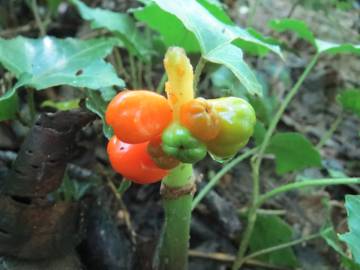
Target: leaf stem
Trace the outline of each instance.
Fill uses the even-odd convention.
[[[300,77],[292,88],[285,97],[278,110],[270,123],[258,152],[258,154],[254,156],[251,161],[253,183],[252,198],[247,220],[247,226],[243,235],[238,251],[235,262],[232,267],[232,270],[237,270],[242,266],[243,262],[244,255],[245,255],[256,220],[257,217],[258,199],[260,195],[260,169],[262,160],[267,147],[279,121],[280,121],[282,115],[292,99],[299,90],[303,82],[317,62],[320,54],[316,54],[312,59],[303,72]]]
[[[307,236],[285,243],[274,246],[257,251],[243,258],[244,263],[248,262],[247,261],[256,257],[277,251],[283,249],[296,245],[300,244],[304,242],[309,241],[316,238],[321,236],[321,233],[317,233]]]
[[[35,20],[40,32],[40,36],[44,36],[46,35],[46,31],[45,26],[41,20],[38,8],[37,1],[38,0],[32,0],[32,9],[35,19]]]
[[[138,89],[139,84],[137,78],[136,65],[134,56],[131,54],[129,54],[129,60],[131,76],[131,84],[133,88],[134,89]]]
[[[198,84],[200,79],[201,74],[205,66],[207,61],[202,57],[200,57],[199,61],[196,66],[195,68],[194,77],[194,82],[193,84],[194,92],[197,93]]]
[[[192,210],[194,210],[199,203],[219,181],[223,176],[235,166],[242,161],[255,153],[258,150],[255,148],[245,152],[234,159],[230,162],[225,165],[215,176],[214,175],[202,190],[201,188],[201,190],[194,199],[192,205]]]
[[[167,76],[165,72],[162,77],[163,78],[161,78],[156,90],[157,93],[162,93],[164,91],[164,87],[167,80]]]
[[[360,184],[360,178],[354,177],[356,178],[333,178],[313,179],[300,182],[291,183],[281,186],[270,191],[264,194],[259,197],[256,203],[256,206],[259,207],[265,202],[271,198],[282,193],[294,190],[302,189],[310,187],[323,186],[337,185],[348,184]]]
[[[319,142],[316,146],[317,149],[321,149],[325,144],[331,137],[334,133],[338,127],[339,125],[342,121],[344,116],[343,113],[340,113],[335,120],[331,125],[329,129],[321,138]]]

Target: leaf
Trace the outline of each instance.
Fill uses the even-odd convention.
[[[214,10],[214,5],[205,0],[198,2],[194,0],[169,1],[163,0],[152,0],[144,8],[136,10],[134,14],[138,19],[147,23],[152,28],[161,33],[167,46],[181,46],[188,52],[196,52],[201,51],[203,57],[208,61],[225,65],[232,71],[250,93],[256,93],[261,96],[261,87],[256,78],[248,66],[243,60],[242,50],[231,43],[236,44],[252,52],[257,51],[263,53],[270,51],[282,55],[278,46],[266,43],[255,37],[245,30],[235,25],[231,22],[225,23],[224,18],[218,7]],[[168,31],[169,27],[172,31]]]
[[[137,54],[143,57],[148,56],[149,52],[149,44],[146,43],[146,40],[137,29],[135,23],[131,17],[127,14],[112,11],[99,8],[91,8],[86,5],[78,0],[70,0],[78,9],[82,18],[91,22],[91,26],[93,29],[104,28],[114,33],[124,42],[126,46],[132,53]]]
[[[358,115],[360,118],[360,89],[347,89],[349,90],[342,91],[337,97],[337,101],[340,103],[344,110],[347,110],[353,113]]]
[[[47,36],[39,39],[34,39],[19,37],[10,40],[0,39],[0,63],[7,69],[16,76],[18,80],[12,89],[8,90],[4,95],[0,97],[0,107],[5,106],[10,102],[9,98],[13,96],[18,88],[25,86],[31,87],[40,90],[55,86],[67,84],[76,87],[84,87],[95,89],[116,85],[120,87],[124,87],[124,81],[118,78],[114,69],[111,65],[105,62],[103,58],[111,52],[112,47],[116,44],[116,40],[112,39],[96,39],[83,41],[70,38],[62,39]]]
[[[207,60],[211,62],[221,64],[225,66],[233,72],[233,73],[240,81],[250,94],[256,94],[260,96],[262,95],[262,90],[261,86],[258,82],[255,75],[246,63],[242,58],[242,50],[234,45],[230,44],[225,44],[217,48],[216,48],[203,57]]]
[[[100,93],[101,92],[95,91],[90,91],[87,91],[86,107],[91,111],[96,114],[101,118],[103,125],[103,132],[106,138],[109,139],[113,136],[113,132],[112,128],[108,125],[106,123],[105,118],[105,114],[108,102],[104,100],[104,99]],[[106,91],[101,91],[104,92]]]
[[[257,121],[255,125],[253,137],[254,137],[255,143],[256,146],[260,146],[264,139],[265,138],[266,130],[263,123],[259,121]]]
[[[263,249],[268,248],[289,242],[293,240],[293,232],[291,226],[290,226],[277,216],[271,215],[258,215],[250,241],[249,245],[250,249],[250,254]],[[292,249],[290,247],[269,253],[255,258],[257,259],[273,265],[294,268],[298,266],[298,262],[296,257]]]
[[[278,32],[290,31],[296,33],[299,37],[304,39],[310,43],[314,45],[315,45],[315,38],[313,34],[313,33],[305,22],[300,20],[292,19],[284,18],[286,19],[277,19],[269,21],[268,26],[274,30]]]
[[[58,102],[51,100],[45,100],[43,103],[42,101],[41,107],[48,107],[53,108],[59,110],[69,110],[79,108],[79,105],[80,99],[71,99],[73,100],[63,101],[58,101]]]
[[[272,20],[268,22],[269,27],[278,32],[291,31],[297,34],[301,38],[307,41],[317,48],[317,53],[327,53],[332,54],[345,53],[349,53],[360,54],[360,43],[359,45],[343,43],[345,44],[339,44],[331,42],[318,39],[314,36],[314,34],[309,27],[305,22],[301,20],[291,19],[285,18],[287,19],[280,19]]]
[[[338,236],[333,227],[326,227],[321,230],[321,235],[328,245],[334,249],[340,256],[342,265],[347,269],[352,270],[360,270],[360,265],[355,262],[345,254],[341,245],[340,240]]]
[[[291,171],[298,170],[310,167],[317,167],[321,166],[321,158],[319,152],[313,146],[308,139],[299,133],[289,132],[284,133],[278,133],[274,135],[271,139],[268,147],[266,151],[275,155],[276,161],[276,172],[279,174],[283,174]]]
[[[318,39],[315,40],[315,41],[318,53],[327,53],[332,54],[347,53],[360,54],[360,44],[357,45],[353,44],[346,43],[342,44],[339,44]]]
[[[8,100],[7,102],[1,103],[0,104],[0,121],[8,120],[11,119],[15,118],[18,108],[19,103],[17,95],[12,95]]]
[[[348,222],[349,232],[345,234],[340,235],[341,240],[346,242],[350,249],[353,255],[353,259],[356,263],[360,264],[360,244],[359,246],[360,240],[360,195],[346,195],[345,200],[346,201],[345,206],[347,210],[348,218]]]

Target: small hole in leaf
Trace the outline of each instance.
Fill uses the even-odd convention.
[[[33,151],[29,149],[26,151],[27,154],[32,155],[33,153]]]
[[[39,167],[39,166],[35,164],[31,165],[33,167],[31,168],[38,169]]]
[[[81,69],[79,69],[75,74],[77,76],[81,76],[79,75],[83,74],[83,70]]]

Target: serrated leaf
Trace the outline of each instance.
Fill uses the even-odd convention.
[[[333,227],[326,227],[321,230],[321,235],[328,245],[334,249],[340,256],[342,265],[347,269],[350,270],[360,270],[360,264],[358,264],[346,255],[342,248],[339,237],[338,236]]]
[[[0,97],[0,107],[10,102],[9,100],[15,93],[18,88],[26,86],[41,90],[51,87],[65,84],[76,87],[84,87],[95,89],[116,85],[120,87],[124,87],[124,82],[116,74],[114,68],[102,59],[111,52],[112,48],[117,42],[113,39],[96,39],[84,41],[70,38],[62,39],[47,36],[39,39],[34,39],[19,37],[10,40],[0,39],[0,63],[7,69],[16,76],[18,80],[12,89],[8,90],[4,95]]]
[[[277,216],[269,215],[258,215],[252,235],[250,241],[249,245],[250,249],[250,254],[257,251],[275,246],[289,242],[293,240],[293,232],[291,227],[285,222]],[[283,249],[277,251],[260,256],[255,259],[274,265],[294,268],[299,265],[296,257],[291,247]]]
[[[337,100],[341,105],[344,109],[356,114],[360,117],[360,89],[349,89],[344,91],[343,91],[337,96]]]
[[[321,166],[321,158],[319,152],[313,146],[308,139],[299,133],[289,132],[284,133],[278,133],[274,135],[271,139],[268,147],[266,152],[274,154],[276,159],[276,172],[279,174],[283,174],[291,171],[303,169],[310,167],[317,167]]]
[[[359,246],[360,240],[360,195],[346,195],[346,201],[345,206],[347,211],[348,217],[348,222],[349,232],[345,234],[340,235],[340,239],[346,242],[348,246],[349,246],[353,256],[353,260],[360,265],[360,244]]]
[[[244,85],[248,91],[261,95],[261,87],[252,72],[244,61],[241,49],[231,43],[241,46],[245,49],[249,49],[252,52],[257,51],[262,53],[272,51],[280,55],[282,55],[278,46],[266,43],[255,37],[245,30],[231,23],[225,23],[221,12],[215,12],[212,5],[207,4],[203,5],[206,1],[185,0],[177,1],[153,0],[143,8],[135,11],[135,16],[140,20],[148,23],[150,27],[160,32],[163,36],[167,46],[180,46],[189,52],[197,52],[200,50],[204,58],[211,62],[225,64],[237,77]],[[173,31],[167,31],[170,27]],[[205,9],[211,7],[210,9]]]
[[[113,132],[112,128],[108,125],[106,123],[105,118],[105,114],[108,102],[104,100],[100,92],[96,91],[90,91],[87,91],[86,106],[89,110],[96,114],[101,118],[103,126],[103,132],[106,138],[109,139],[113,136]]]
[[[149,44],[146,43],[146,40],[137,29],[135,23],[131,17],[127,14],[112,11],[99,8],[91,8],[86,5],[78,0],[70,0],[78,9],[83,19],[91,22],[91,26],[93,29],[104,28],[110,31],[115,33],[125,44],[128,49],[133,53],[135,53],[145,58],[149,53]]]

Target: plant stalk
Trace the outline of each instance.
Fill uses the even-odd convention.
[[[312,59],[303,72],[298,80],[286,96],[279,109],[275,115],[270,123],[261,146],[260,146],[258,154],[254,156],[251,162],[252,168],[253,185],[251,205],[249,211],[247,221],[247,226],[243,235],[238,251],[236,258],[232,267],[232,270],[236,270],[240,268],[244,262],[243,259],[245,255],[257,217],[258,199],[260,195],[260,171],[261,163],[267,147],[274,132],[278,123],[290,102],[299,90],[303,82],[317,62],[320,55],[316,54]]]
[[[294,190],[302,189],[310,187],[323,186],[335,185],[350,184],[360,184],[360,178],[325,178],[323,179],[312,179],[304,181],[292,183],[287,184],[274,189],[260,196],[257,201],[256,206],[259,207],[265,202],[271,198],[282,193]]]
[[[154,262],[159,266],[155,269],[164,270],[188,270],[188,254],[191,217],[191,209],[193,194],[189,191],[188,193],[177,196],[179,197],[169,198],[163,195],[163,202],[165,213],[165,221],[160,242],[158,262]],[[181,164],[170,172],[170,174],[162,181],[167,187],[180,189],[193,184],[193,170],[191,164]]]

